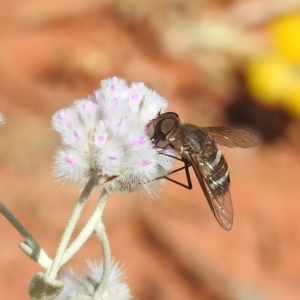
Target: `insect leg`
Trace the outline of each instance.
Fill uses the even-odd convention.
[[[192,189],[192,182],[190,177],[189,168],[191,165],[182,159],[175,156],[170,155],[168,154],[162,153],[160,154],[165,155],[171,157],[184,163],[184,166],[172,171],[169,173],[167,175],[155,178],[155,180],[163,179],[163,178],[168,180],[183,187],[187,189]],[[184,169],[186,174],[187,184],[182,183],[173,179],[168,177],[170,175],[180,171],[182,170]]]

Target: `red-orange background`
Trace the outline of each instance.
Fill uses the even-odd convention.
[[[53,113],[98,88],[100,80],[114,75],[126,78],[128,82],[142,81],[169,100],[169,111],[176,111],[184,119],[201,126],[226,125],[224,110],[230,101],[237,83],[233,74],[242,68],[244,59],[264,47],[264,39],[259,27],[272,16],[268,8],[273,7],[275,15],[283,9],[277,0],[277,12],[274,1],[162,1],[83,1],[16,1],[0,0],[0,109],[8,122],[0,131],[0,198],[35,237],[52,258],[64,227],[80,192],[80,185],[62,186],[51,175],[53,153],[59,144],[59,138],[50,129],[50,119]],[[194,177],[194,189],[189,191],[168,182],[156,201],[151,203],[138,192],[127,195],[112,194],[104,214],[104,220],[111,242],[113,258],[123,265],[133,295],[138,299],[242,299],[300,299],[300,202],[299,195],[300,159],[298,145],[284,139],[270,145],[263,142],[259,147],[247,150],[222,148],[230,166],[232,183],[231,187],[235,216],[233,229],[229,232],[222,230],[215,220]],[[40,268],[19,250],[20,235],[0,215],[0,299],[29,299],[26,286],[29,280]],[[70,263],[79,271],[85,269],[85,259],[101,259],[101,247],[93,237]],[[217,22],[234,25],[219,35],[206,34]],[[95,203],[95,194],[84,213],[79,227],[87,220]],[[233,48],[225,47],[230,29],[236,28],[238,33],[233,32]],[[208,20],[196,34],[191,31],[203,19]],[[178,178],[184,181],[184,174],[179,174]]]

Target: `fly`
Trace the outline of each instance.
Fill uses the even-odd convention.
[[[233,209],[230,191],[230,179],[228,165],[222,153],[217,144],[229,147],[235,147],[248,148],[257,145],[259,140],[257,136],[243,129],[232,127],[199,127],[192,124],[181,121],[176,113],[172,112],[168,112],[159,115],[152,121],[154,132],[152,140],[156,145],[161,141],[173,148],[185,164],[185,167],[179,169],[186,169],[189,186],[188,188],[192,188],[191,182],[189,176],[188,167],[192,166],[201,187],[208,203],[216,219],[222,228],[229,231],[232,227],[233,221]]]

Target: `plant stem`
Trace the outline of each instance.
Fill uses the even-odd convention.
[[[73,256],[82,246],[91,235],[95,229],[95,227],[101,219],[103,212],[109,193],[104,189],[99,199],[93,214],[86,224],[80,232],[77,237],[66,250],[63,257],[61,264],[61,266],[62,266],[72,258]]]
[[[0,212],[11,224],[21,235],[25,240],[25,245],[27,245],[29,251],[24,251],[22,247],[21,248],[28,256],[43,267],[45,267],[46,261],[49,263],[50,259],[46,253],[41,247],[38,243],[26,229],[19,221],[9,210],[1,201],[0,203]]]
[[[100,241],[102,247],[103,255],[103,272],[101,281],[98,286],[95,287],[94,298],[95,299],[100,299],[104,292],[106,291],[109,280],[110,275],[112,266],[111,252],[108,237],[106,233],[105,227],[102,222],[103,221],[100,221],[95,229],[95,234]]]
[[[78,221],[82,211],[90,194],[96,183],[96,178],[92,176],[84,188],[77,203],[74,208],[71,216],[63,234],[59,245],[54,258],[52,265],[48,271],[48,277],[51,279],[56,279],[57,274],[60,268],[63,256],[66,250],[68,244],[70,240],[72,234]]]

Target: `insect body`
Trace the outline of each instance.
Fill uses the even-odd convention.
[[[194,171],[204,193],[207,201],[218,223],[226,230],[230,230],[233,222],[233,210],[230,191],[230,180],[227,162],[217,144],[229,147],[238,147],[247,148],[255,146],[258,142],[258,138],[253,134],[245,130],[233,127],[205,127],[201,128],[194,125],[181,121],[176,113],[172,112],[168,112],[159,115],[153,122],[154,134],[152,139],[156,144],[160,141],[164,141],[170,146],[175,149],[176,153],[181,157],[186,166],[186,170],[191,165]]]

